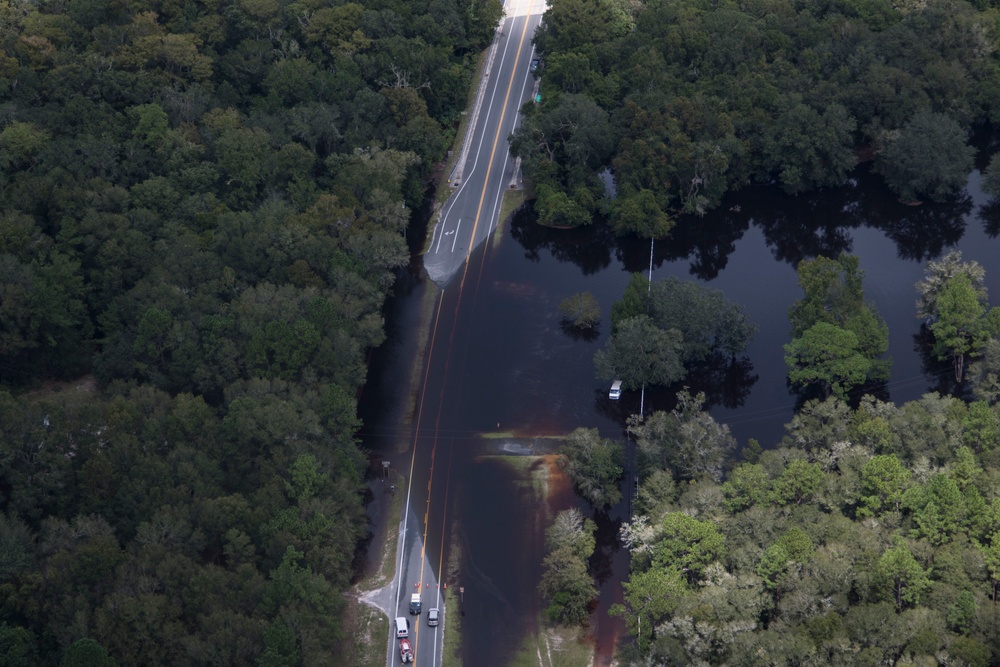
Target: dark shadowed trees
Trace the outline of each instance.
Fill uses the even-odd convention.
[[[941,201],[964,186],[967,176],[973,165],[974,149],[967,144],[966,132],[959,123],[946,114],[921,110],[900,129],[898,134],[881,152],[876,161],[876,167],[896,194],[904,201],[913,201],[925,197],[935,201]]]

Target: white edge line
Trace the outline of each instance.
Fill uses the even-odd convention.
[[[486,128],[484,124],[480,137],[480,141],[476,151],[472,167],[467,174],[463,174],[463,182],[457,191],[452,195],[447,206],[447,212],[442,213],[440,227],[443,229],[454,205],[470,181],[471,177],[475,172],[478,164],[486,134]],[[499,84],[499,77],[493,76],[493,90],[490,96],[490,100],[486,110],[485,122],[488,122],[495,100]],[[502,71],[503,66],[510,43],[513,30],[506,30],[506,40],[498,67],[498,71]],[[514,17],[505,17],[501,25],[501,30],[505,29],[505,25],[509,20],[513,25]],[[479,116],[482,117],[482,111]]]

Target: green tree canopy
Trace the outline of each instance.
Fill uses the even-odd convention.
[[[606,348],[597,352],[594,357],[594,363],[597,370],[597,377],[605,380],[620,379],[624,390],[636,390],[647,384],[654,385],[669,385],[683,378],[686,373],[682,361],[683,340],[680,333],[675,330],[663,330],[656,326],[648,316],[638,316],[623,320],[618,325],[617,332],[611,336]]]
[[[820,322],[808,329],[799,337],[784,346],[789,379],[794,385],[805,386],[817,384],[823,388],[826,398],[832,394],[844,400],[852,388],[866,382],[872,372],[873,361],[862,353],[857,336],[853,332],[829,323]]]
[[[974,149],[968,145],[966,132],[959,123],[947,114],[921,110],[911,118],[881,152],[876,161],[876,168],[885,178],[890,187],[903,201],[913,201],[925,196],[935,201],[941,201],[964,186],[967,176],[973,165]]]
[[[877,571],[883,585],[886,589],[897,609],[901,610],[906,606],[914,606],[918,604],[922,595],[930,585],[930,580],[926,572],[918,563],[907,545],[900,540],[894,546],[886,550],[878,560]]]
[[[545,613],[549,620],[555,623],[574,625],[582,623],[588,616],[588,605],[598,594],[587,568],[587,562],[595,548],[594,532],[597,528],[591,520],[583,518],[578,509],[571,509],[559,513],[546,533],[547,554],[543,562],[544,569],[539,586],[539,591],[548,603]]]
[[[638,448],[644,460],[654,469],[670,470],[677,478],[687,479],[705,477],[717,480],[721,478],[723,464],[736,448],[736,442],[727,425],[718,423],[712,416],[703,410],[704,394],[691,395],[685,390],[677,394],[677,407],[670,412],[656,411],[644,421],[630,420],[629,429],[635,436]]]
[[[691,582],[699,580],[708,565],[723,558],[726,552],[725,539],[713,522],[699,520],[680,512],[669,512],[662,520],[659,539],[654,547],[653,566],[657,568],[675,568]]]
[[[804,386],[819,382],[828,397],[833,391],[842,398],[851,387],[870,381],[877,381],[888,377],[890,362],[881,358],[888,348],[888,331],[884,322],[864,300],[863,275],[856,257],[843,254],[835,261],[824,257],[802,261],[797,268],[798,280],[805,296],[790,307],[789,318],[792,325],[792,344],[784,346],[791,383]]]
[[[934,303],[937,317],[929,326],[934,336],[934,353],[941,360],[952,358],[956,382],[962,382],[964,375],[965,359],[971,355],[978,355],[988,341],[1000,332],[1000,306],[988,310],[967,273],[959,273],[944,283]]]
[[[570,477],[582,495],[597,507],[616,505],[623,498],[618,486],[623,472],[622,464],[623,460],[622,448],[619,444],[609,439],[600,437],[597,429],[578,428],[569,434],[561,450],[561,459]]]
[[[899,512],[904,494],[908,487],[911,475],[910,471],[904,468],[895,454],[875,456],[865,463],[861,470],[862,494],[858,511],[860,516],[876,516],[889,511]]]

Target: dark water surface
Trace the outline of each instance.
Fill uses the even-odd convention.
[[[530,209],[516,215],[499,241],[477,251],[460,291],[456,280],[445,287],[442,312],[455,311],[447,326],[453,335],[440,341],[430,364],[442,364],[442,349],[448,348],[447,362],[432,373],[435,421],[424,420],[423,432],[436,423],[436,475],[448,474],[447,492],[437,481],[430,501],[448,506],[446,527],[456,520],[463,561],[457,577],[466,585],[463,653],[467,664],[505,666],[535,618],[543,536],[529,503],[531,494],[516,483],[512,469],[482,455],[497,453],[476,436],[498,430],[538,435],[565,433],[577,427],[596,427],[606,436],[622,439],[625,419],[640,408],[640,395],[628,392],[617,402],[607,400],[607,383],[596,379],[591,358],[607,339],[611,303],[621,296],[631,272],[647,272],[650,261],[649,241],[616,239],[600,226],[564,232],[534,226]],[[706,390],[714,417],[729,424],[741,447],[753,436],[765,447],[777,446],[797,402],[787,388],[782,346],[789,341],[788,307],[800,296],[794,265],[803,258],[849,252],[860,258],[866,294],[888,323],[893,371],[884,391],[897,404],[947,386],[950,365],[926,368],[915,340],[921,326],[915,315],[915,283],[922,278],[926,261],[955,248],[984,265],[993,303],[1000,303],[1000,245],[996,237],[1000,216],[979,189],[979,173],[972,174],[965,194],[948,203],[908,207],[897,203],[879,180],[862,167],[847,187],[791,198],[769,188],[756,188],[729,198],[719,213],[681,220],[672,238],[653,247],[653,279],[671,276],[702,282],[742,305],[760,329],[740,366],[705,369],[686,380],[693,390]],[[362,440],[375,454],[392,449],[394,439],[411,437],[398,427],[405,400],[401,393],[417,351],[414,339],[427,290],[437,289],[421,281],[414,270],[405,276],[387,310],[388,342],[375,353],[360,408],[365,424]],[[603,595],[596,616],[599,653],[607,654],[621,626],[605,614],[628,570],[627,554],[615,544],[616,522],[629,515],[626,501],[607,515],[587,512],[601,523],[599,553],[592,562]],[[597,334],[587,339],[563,330],[557,311],[560,300],[584,290],[596,295],[604,318]],[[646,392],[644,411],[671,408],[676,388]],[[428,545],[429,557],[447,563],[447,546]]]

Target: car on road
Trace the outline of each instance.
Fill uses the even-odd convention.
[[[405,664],[413,661],[413,652],[409,640],[404,638],[400,640],[400,646],[399,646],[401,662]]]
[[[419,615],[422,610],[422,605],[420,595],[421,594],[415,593],[411,595],[409,606],[409,614]]]
[[[530,72],[533,73],[537,72],[540,66],[540,59],[536,58],[531,60],[530,68]]]
[[[405,617],[396,617],[395,622],[396,638],[404,638],[408,637],[409,625],[409,620]]]
[[[427,619],[427,625],[431,627],[439,626],[439,610],[436,608],[432,608],[428,610]]]

